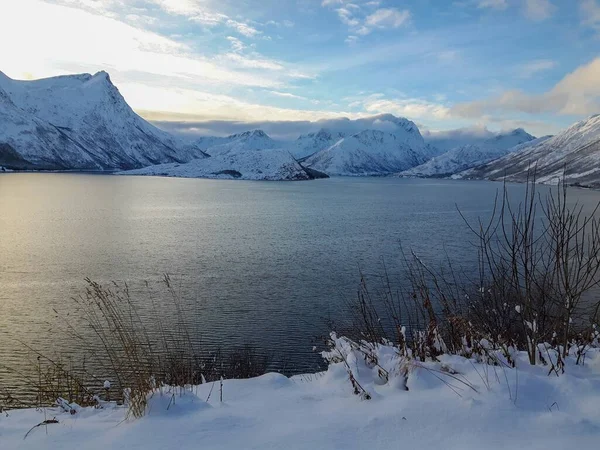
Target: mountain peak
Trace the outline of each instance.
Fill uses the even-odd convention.
[[[101,71],[93,75],[87,73],[53,77],[36,80],[11,80],[3,74],[0,78],[0,112],[4,113],[3,120],[16,126],[0,126],[0,142],[8,142],[26,163],[23,167],[62,169],[106,169],[138,167],[159,162],[184,162],[203,155],[200,149],[172,136],[148,123],[132,110],[112,83],[107,72]]]
[[[265,138],[270,139],[270,137],[264,131],[259,129],[254,129],[256,130],[251,130],[243,132],[238,134],[234,134],[228,137],[230,139],[243,139],[252,137],[259,138]]]

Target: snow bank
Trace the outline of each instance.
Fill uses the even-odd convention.
[[[344,361],[333,362],[326,372],[289,378],[276,374],[268,374],[254,379],[223,381],[223,402],[220,402],[220,383],[210,383],[193,388],[182,394],[167,390],[154,393],[149,403],[150,412],[140,420],[125,420],[126,408],[111,405],[102,409],[85,408],[72,415],[57,409],[11,411],[0,419],[0,446],[3,450],[73,448],[98,449],[139,449],[149,450],[170,448],[249,449],[417,449],[493,449],[516,448],[555,450],[573,447],[584,449],[596,448],[600,438],[600,352],[596,349],[589,350],[584,366],[577,366],[569,358],[566,373],[560,376],[549,374],[546,366],[530,366],[524,354],[516,354],[517,368],[486,365],[459,356],[443,356],[435,363],[408,363],[400,358],[392,347],[376,346],[377,364],[367,361],[342,341],[336,348],[345,349]],[[348,364],[360,384],[371,394],[371,400],[363,400],[354,393],[348,374]],[[35,428],[24,441],[24,436],[33,425],[55,417],[60,423]]]

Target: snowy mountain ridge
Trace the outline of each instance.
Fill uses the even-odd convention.
[[[0,164],[17,169],[61,169],[104,170],[139,167],[166,162],[183,162],[207,156],[199,148],[156,128],[136,114],[128,105],[105,71],[94,74],[68,75],[29,81],[13,80],[0,71]]]
[[[253,130],[242,133],[229,136],[223,139],[221,143],[206,148],[206,152],[212,156],[222,156],[234,153],[249,151],[251,152],[259,150],[274,149],[279,147],[281,145],[276,142],[262,130]]]
[[[597,187],[600,186],[600,115],[594,115],[573,125],[555,136],[494,161],[461,174],[465,178],[482,178],[495,180],[502,179],[509,181],[526,181],[529,170],[535,170],[537,181],[542,182],[553,183],[564,176],[568,183]]]
[[[416,126],[405,129],[400,133],[393,133],[376,130],[365,130],[354,135],[343,138],[333,145],[314,154],[306,159],[305,163],[312,168],[328,174],[341,176],[348,175],[352,176],[363,175],[383,175],[401,171],[423,163],[428,159],[427,152],[429,151]]]
[[[122,172],[123,175],[138,175],[195,178],[235,179],[271,181],[291,181],[308,180],[318,178],[327,178],[326,175],[305,167],[301,164],[287,152],[281,149],[258,149],[245,151],[233,151],[229,153],[203,159],[196,159],[184,164],[173,163],[150,166],[145,168]]]
[[[469,144],[457,147],[432,158],[423,164],[405,171],[401,172],[400,176],[429,177],[441,177],[450,176],[476,166],[481,165],[493,160],[501,157],[511,152],[519,150],[518,146],[534,142],[535,138],[521,128],[519,128],[507,133],[502,133],[487,139],[479,144]]]
[[[339,131],[332,131],[328,129],[322,128],[318,132],[310,133],[301,136],[289,146],[289,150],[295,157],[300,159],[308,157],[320,151],[333,145],[346,136],[346,133]]]

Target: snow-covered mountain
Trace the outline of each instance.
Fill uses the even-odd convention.
[[[450,130],[433,132],[425,130],[422,134],[425,142],[437,148],[442,152],[446,152],[455,148],[471,145],[479,145],[490,139],[494,138],[496,134],[488,129],[484,126],[475,126],[471,127]]]
[[[429,158],[428,154],[431,150],[425,144],[416,125],[405,119],[398,119],[402,126],[393,133],[376,130],[366,130],[340,140],[330,147],[322,150],[306,159],[305,163],[312,168],[331,175],[381,175],[402,171],[423,163]]]
[[[555,182],[564,176],[569,183],[596,187],[600,187],[600,115],[596,115],[577,123],[555,136],[516,152],[478,168],[468,171],[461,175],[466,178],[506,179],[508,181],[525,181],[528,176],[528,171],[535,170],[537,182]]]
[[[340,131],[333,131],[326,129],[322,129],[318,131],[319,132],[302,135],[287,148],[295,158],[302,159],[311,156],[319,151],[330,147],[345,137],[347,135]]]
[[[111,81],[107,73],[72,75],[29,81],[14,80],[0,72],[0,165],[17,169],[77,169],[96,170],[132,168],[167,162],[183,162],[207,156],[199,148],[156,128],[137,115],[129,106]]]
[[[201,146],[211,157],[193,160],[185,164],[176,163],[156,165],[136,170],[121,172],[127,175],[149,175],[194,178],[219,178],[278,181],[305,180],[317,178],[326,178],[327,176],[315,170],[307,168],[297,161],[287,149],[278,148],[278,143],[260,129],[224,137],[208,137],[200,138],[196,145]]]
[[[425,163],[401,173],[402,176],[430,177],[440,177],[449,176],[502,157],[509,153],[518,150],[519,145],[526,144],[535,140],[533,136],[529,134],[522,129],[516,129],[508,133],[501,133],[485,140],[478,144],[470,144],[457,147],[431,159]]]
[[[206,147],[205,151],[212,156],[222,156],[235,153],[246,152],[252,152],[258,150],[274,149],[280,147],[278,143],[272,139],[263,130],[253,130],[229,136],[225,138],[212,138],[213,145]]]
[[[209,158],[194,160],[185,164],[162,164],[121,173],[127,175],[144,175],[195,178],[215,178],[280,181],[307,180],[317,178],[327,178],[327,176],[318,172],[304,167],[293,158],[291,154],[281,149],[265,149],[261,150],[255,150],[231,152],[225,155],[219,155]]]

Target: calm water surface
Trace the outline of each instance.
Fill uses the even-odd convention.
[[[57,174],[0,174],[0,364],[20,366],[26,352],[16,341],[21,340],[38,348],[72,350],[73,344],[50,325],[56,309],[67,312],[72,304],[70,298],[82,292],[86,276],[101,282],[127,281],[137,301],[147,301],[148,289],[158,289],[163,273],[170,273],[181,296],[197,300],[197,338],[209,346],[249,343],[285,356],[285,362],[295,372],[315,369],[319,359],[312,351],[315,336],[325,331],[322,317],[337,315],[344,300],[356,294],[359,268],[368,273],[380,273],[382,257],[391,273],[399,272],[400,241],[435,265],[449,254],[457,264],[468,265],[474,260],[474,250],[468,244],[472,239],[456,209],[456,204],[470,220],[490,215],[495,195],[501,187],[499,183],[379,178],[337,178],[307,182],[259,182]],[[590,210],[600,198],[598,191],[574,190],[570,192]],[[517,195],[525,191],[523,186],[513,185],[508,188]],[[0,370],[0,383],[11,377]]]

